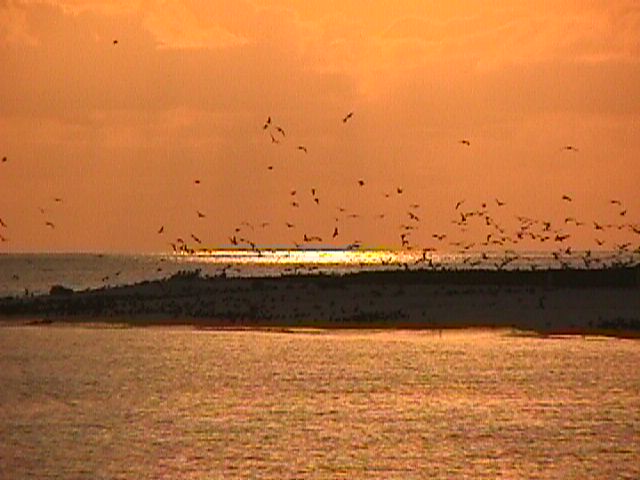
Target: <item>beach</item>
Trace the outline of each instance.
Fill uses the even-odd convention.
[[[47,295],[7,297],[0,299],[0,315],[4,321],[40,323],[65,322],[104,322],[137,325],[187,325],[212,328],[257,327],[382,328],[437,329],[474,327],[511,328],[547,334],[600,334],[635,337],[640,335],[640,267],[588,270],[502,271],[430,271],[424,270],[352,273],[345,275],[311,274],[256,278],[229,278],[223,275],[207,276],[195,271],[180,272],[168,278],[120,286],[74,291],[61,285],[54,286]]]

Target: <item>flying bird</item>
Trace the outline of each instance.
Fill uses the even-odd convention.
[[[8,160],[9,159],[5,156],[3,156],[2,159],[2,163],[6,163]]]
[[[332,236],[332,238],[336,238],[337,237],[339,233],[338,230],[338,228],[337,225],[334,229]]]
[[[296,148],[299,150],[305,153],[305,154],[309,152],[308,151],[306,147],[302,145],[300,145]]]
[[[202,182],[198,179],[195,179],[194,182],[194,184],[198,185]]]
[[[4,219],[0,218],[0,226],[5,227],[3,228],[8,228],[6,224],[3,220]]]
[[[116,39],[113,40],[113,45],[117,45],[118,44],[118,40]]]
[[[193,240],[199,244],[203,243],[202,242],[196,235],[192,234],[190,235]]]
[[[206,215],[198,210],[196,211],[198,218],[205,218],[206,216]]]
[[[401,187],[397,187],[396,191],[397,191],[398,194],[402,194],[403,193],[403,189]]]
[[[456,203],[455,207],[456,211],[465,201],[466,200],[461,200]]]
[[[265,130],[270,126],[271,122],[271,116],[269,116],[263,126],[264,131]]]
[[[505,205],[507,203],[500,201],[500,200],[496,198],[495,200],[498,207],[501,207]]]
[[[287,136],[285,134],[285,132],[282,127],[278,126],[276,126],[276,128],[277,132],[279,132],[283,137]]]
[[[364,186],[365,183],[364,180],[361,179],[359,180],[358,181],[359,186]]]
[[[59,197],[55,197],[53,200],[54,200],[54,202],[60,203],[64,200],[63,199]]]
[[[571,197],[567,195],[563,195],[562,197],[562,201],[563,200],[570,202],[572,201],[572,198]]]
[[[578,152],[578,150],[575,146],[571,145],[567,145],[563,147],[562,146],[563,150],[568,151]]]
[[[353,116],[354,112],[350,111],[346,116],[342,118],[342,122],[345,123],[350,120]]]
[[[55,229],[55,225],[54,223],[50,221],[46,221],[45,224],[47,226],[53,229]]]
[[[459,141],[459,143],[464,145],[466,146],[470,146],[470,141],[466,139],[463,139]]]
[[[162,234],[164,231],[164,226],[161,226],[157,233],[160,234]]]

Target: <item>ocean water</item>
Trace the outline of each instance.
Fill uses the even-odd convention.
[[[562,264],[549,252],[526,252],[517,254],[500,252],[453,254],[429,253],[425,255],[419,251],[363,250],[266,250],[259,252],[248,250],[216,250],[193,255],[175,254],[141,254],[137,255],[97,254],[0,254],[0,296],[47,293],[53,285],[60,284],[78,290],[125,284],[166,277],[182,270],[199,270],[206,275],[218,275],[224,271],[227,276],[275,275],[312,272],[343,273],[363,270],[431,268],[463,269],[482,268],[519,268],[524,269],[558,267]],[[613,252],[589,253],[589,266],[598,267],[618,262],[640,263],[640,254],[630,253],[621,256]],[[560,260],[576,268],[585,268],[584,253],[577,252]]]
[[[47,327],[0,327],[0,478],[15,479],[223,479],[328,479],[514,478],[533,479],[640,479],[640,343],[636,341],[575,337],[543,339],[513,335],[505,331],[447,331],[443,332],[365,331],[232,332],[153,328]]]

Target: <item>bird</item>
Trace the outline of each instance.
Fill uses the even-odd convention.
[[[578,152],[578,150],[575,146],[571,145],[562,146],[563,150],[568,151]]]
[[[282,127],[278,126],[276,126],[276,131],[278,132],[284,137],[286,136],[285,132]]]
[[[263,126],[263,130],[266,130],[269,126],[271,123],[271,116],[267,116],[269,117],[267,119]]]
[[[285,224],[287,227],[288,228],[294,228],[295,226],[295,225],[289,222],[285,222]]]
[[[455,206],[455,210],[457,210],[465,201],[466,200],[461,200],[457,202]]]
[[[162,234],[164,231],[164,225],[160,227],[157,233],[160,234]]]
[[[562,200],[564,200],[570,202],[572,201],[572,198],[570,196],[566,195],[562,195]]]
[[[113,40],[113,45],[117,45],[118,44],[118,40],[116,39]]]
[[[308,151],[307,149],[304,145],[300,145],[296,148],[299,150],[305,153],[305,154],[309,152]]]
[[[6,163],[8,160],[7,156],[3,156],[2,159],[2,163]]]
[[[359,181],[358,179],[358,185],[360,186],[364,186],[365,183],[364,180],[360,179]]]
[[[194,184],[198,185],[202,183],[201,182],[199,179],[195,179],[194,182]]]
[[[190,235],[193,240],[197,242],[195,243],[201,244],[202,242],[196,235],[192,234]]]
[[[3,220],[4,219],[0,218],[0,226],[5,227],[3,228],[8,228],[6,224]]]
[[[507,203],[500,201],[500,200],[496,198],[495,200],[498,207],[501,207],[505,205]]]
[[[464,145],[466,146],[470,146],[470,141],[466,139],[463,139],[459,141],[459,143]]]
[[[237,246],[238,245],[238,241],[235,235],[231,237],[229,237],[229,239],[231,243],[232,244]]]
[[[353,116],[354,112],[352,111],[351,110],[346,116],[342,118],[342,122],[345,123],[350,120]]]
[[[610,200],[610,202],[611,204],[615,204],[619,206],[622,206],[622,202],[621,201],[616,199],[614,199]]]
[[[403,193],[403,189],[401,187],[397,187],[396,190],[398,194],[402,194]]]
[[[338,230],[338,228],[337,225],[334,229],[332,236],[332,238],[336,238],[337,237],[339,233]]]
[[[54,197],[54,202],[60,203],[64,200],[62,198],[58,197]]]
[[[270,136],[272,143],[277,144],[279,144],[280,143],[278,139],[275,138],[273,134],[270,134]]]
[[[55,225],[54,223],[50,221],[46,221],[45,224],[47,226],[53,229],[55,229]]]
[[[198,210],[196,211],[198,218],[205,218],[206,216],[206,215]]]

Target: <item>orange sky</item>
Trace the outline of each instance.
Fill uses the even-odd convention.
[[[411,243],[417,247],[434,246],[433,233],[447,233],[451,241],[481,242],[489,231],[480,220],[460,231],[459,214],[484,208],[510,233],[520,224],[515,215],[553,222],[553,228],[570,234],[574,248],[595,248],[594,238],[606,239],[605,247],[628,241],[637,246],[640,237],[629,228],[595,233],[592,223],[640,225],[640,4],[636,1],[405,1],[304,0],[198,1],[0,0],[0,159],[0,219],[1,251],[169,251],[169,242],[195,235],[208,246],[226,246],[234,233],[262,245],[291,246],[306,234],[322,236],[326,245],[340,246],[359,240],[366,246],[400,247],[400,224],[412,224]],[[532,242],[509,248],[556,248]],[[586,223],[581,228],[564,221],[568,216]],[[275,125],[266,130],[261,127],[269,115]],[[407,215],[413,203],[420,222]],[[345,124],[341,119],[352,110],[354,116]],[[286,138],[274,130],[276,124],[285,130]],[[340,235],[331,239],[336,224]],[[507,204],[498,208],[496,197]]]

